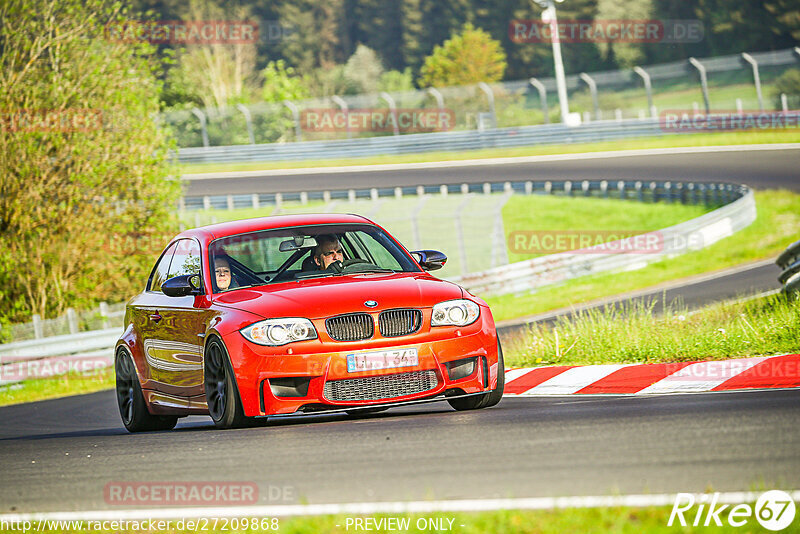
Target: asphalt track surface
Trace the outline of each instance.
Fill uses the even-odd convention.
[[[0,409],[1,513],[111,509],[104,499],[104,486],[114,482],[149,481],[155,482],[216,481],[255,482],[259,488],[259,505],[340,503],[407,500],[599,495],[747,490],[761,485],[800,488],[800,390],[637,397],[604,397],[504,398],[497,407],[473,412],[455,412],[445,403],[400,408],[358,418],[341,415],[277,421],[256,428],[216,431],[208,418],[194,417],[183,420],[174,431],[131,435],[120,426],[113,391]]]
[[[339,415],[271,421],[260,427],[228,431],[216,431],[207,416],[183,419],[175,431],[129,435],[121,424],[112,392],[0,408],[0,513],[109,509],[103,490],[109,482],[148,482],[222,481],[255,482],[259,487],[259,504],[331,503],[402,500],[595,495],[746,490],[763,486],[800,488],[800,391],[759,391],[646,397],[597,397],[507,398],[494,408],[475,412],[453,412],[446,403],[401,408],[357,418]],[[470,168],[340,175],[315,175],[198,181],[189,185],[188,195],[290,191],[336,188],[497,180],[604,179],[720,180],[747,184],[757,188],[785,188],[800,192],[800,150],[680,155]],[[776,268],[764,264],[720,280],[699,281],[685,289],[667,293],[667,300],[680,293],[688,305],[774,288]]]
[[[759,189],[787,189],[800,192],[800,148],[768,151],[746,150],[735,152],[672,154],[649,156],[630,156],[606,159],[580,159],[561,161],[507,164],[490,166],[451,166],[443,168],[354,172],[347,174],[329,174],[309,172],[301,174],[253,176],[245,178],[220,178],[189,181],[185,194],[189,196],[241,194],[378,188],[399,186],[480,183],[489,181],[624,180],[716,181],[743,184]]]

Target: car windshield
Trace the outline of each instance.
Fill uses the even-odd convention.
[[[365,273],[419,272],[419,268],[402,248],[382,230],[376,226],[363,224],[351,225],[329,225],[303,226],[246,233],[217,239],[209,247],[209,263],[212,267],[212,284],[215,293],[247,287],[304,279]]]

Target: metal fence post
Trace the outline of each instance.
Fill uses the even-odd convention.
[[[109,328],[108,323],[109,310],[107,302],[104,301],[99,303],[99,312],[102,318],[102,328],[105,329]]]
[[[786,113],[788,113],[789,109],[788,102],[788,97],[786,93],[782,93],[780,96],[782,111]]]
[[[487,83],[483,82],[479,82],[478,87],[486,94],[492,119],[492,127],[497,129],[497,120],[495,108],[495,100],[494,95],[491,88]]]
[[[467,194],[462,202],[457,206],[455,214],[456,237],[461,266],[461,273],[466,274],[469,272],[468,267],[468,262],[464,238],[463,219],[462,214],[467,205],[471,202],[471,195]]]
[[[648,105],[650,112],[651,117],[656,118],[656,109],[654,103],[652,88],[651,77],[642,67],[636,66],[633,67],[633,71],[640,76],[643,80],[647,95]]]
[[[284,100],[282,103],[290,110],[292,114],[295,127],[295,141],[302,141],[302,130],[300,118],[299,111],[298,107],[292,102],[288,100]]]
[[[78,334],[78,322],[77,315],[75,309],[70,307],[66,309],[66,315],[70,334]]]
[[[589,86],[592,98],[595,115],[596,120],[601,120],[601,113],[599,105],[597,86],[595,80],[586,73],[580,73],[579,78],[583,81]]]
[[[391,95],[387,92],[381,92],[379,96],[386,101],[389,106],[390,112],[393,118],[393,135],[399,135],[399,129],[397,111],[395,101]]]
[[[241,111],[245,118],[246,126],[248,133],[249,140],[251,145],[254,145],[255,143],[254,133],[251,114],[248,108],[244,105],[240,103],[235,106],[240,111]]]
[[[208,133],[207,128],[207,119],[205,113],[196,107],[191,109],[192,114],[193,114],[199,119],[201,128],[202,141],[204,147],[209,147],[210,145]]]
[[[40,314],[33,314],[32,319],[33,326],[34,330],[34,336],[36,339],[40,339],[44,337],[43,330],[43,323]]]
[[[444,100],[442,95],[440,91],[433,87],[431,87],[426,90],[426,93],[434,97],[437,103],[437,106],[440,111],[444,110]]]
[[[760,79],[759,68],[757,61],[748,53],[742,53],[742,58],[751,65],[753,73],[754,83],[757,95],[759,106],[760,111],[764,111],[765,107],[764,106],[761,83]]]
[[[549,116],[549,112],[547,100],[547,93],[545,85],[536,78],[532,76],[529,80],[529,83],[538,90],[543,114],[544,120],[544,124],[550,124]]]
[[[352,135],[349,124],[349,106],[341,97],[337,95],[332,95],[331,100],[339,106],[341,110],[344,114],[346,129],[346,135],[347,139],[351,139]]]
[[[690,57],[688,61],[697,69],[700,75],[701,80],[701,84],[705,106],[706,114],[710,113],[710,105],[709,92],[707,78],[707,72],[705,68],[700,61],[693,57]]]

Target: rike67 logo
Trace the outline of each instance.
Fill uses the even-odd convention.
[[[726,494],[721,497],[720,493],[698,495],[683,493],[677,494],[667,525],[694,526],[722,526],[726,523],[734,527],[743,527],[754,519],[764,528],[773,531],[780,531],[791,525],[795,517],[796,511],[795,502],[790,494],[779,490],[771,490],[760,495],[754,506],[740,503],[747,498],[734,499],[732,494]]]

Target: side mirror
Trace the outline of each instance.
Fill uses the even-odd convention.
[[[169,279],[162,284],[161,288],[164,294],[171,297],[178,297],[190,295],[196,295],[201,294],[199,276],[195,274],[196,275],[183,275],[174,277]]]
[[[441,269],[445,264],[447,260],[446,255],[441,252],[433,250],[421,250],[419,251],[412,251],[411,254],[414,255],[421,267],[426,271],[431,271]]]

